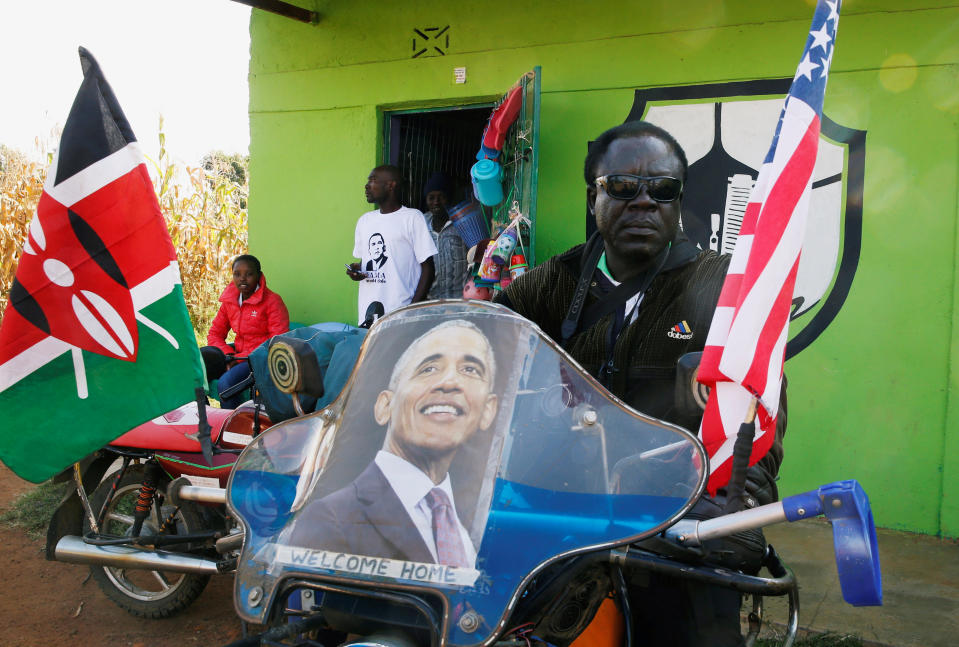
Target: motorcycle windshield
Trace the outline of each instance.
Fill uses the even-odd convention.
[[[381,319],[368,334],[352,375],[337,400],[323,411],[276,425],[255,439],[238,458],[229,484],[228,503],[247,533],[237,570],[235,596],[239,615],[249,621],[262,624],[283,580],[325,581],[358,588],[426,589],[442,602],[437,618],[442,640],[453,645],[479,645],[495,638],[528,578],[560,557],[625,544],[658,532],[682,515],[704,488],[706,457],[699,440],[687,430],[635,412],[606,391],[533,324],[503,307],[476,301],[434,303],[403,308]]]

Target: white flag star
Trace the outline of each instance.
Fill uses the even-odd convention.
[[[838,3],[839,5],[839,0],[832,1],[826,0],[826,4],[830,7],[830,12],[825,21],[834,20],[838,23],[839,15],[837,9]]]
[[[821,47],[823,51],[828,53],[828,45],[832,40],[832,36],[830,35],[825,22],[819,31],[813,31],[809,34],[814,37],[814,41],[810,48],[810,51],[817,47]]]
[[[808,51],[800,63],[799,62],[794,80],[802,76],[806,77],[808,81],[812,81],[811,72],[820,66],[819,64],[811,62]]]
[[[828,53],[827,57],[822,60],[822,69],[820,74],[820,78],[827,77],[831,66],[831,62],[835,49],[834,46]]]

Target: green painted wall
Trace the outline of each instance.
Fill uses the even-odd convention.
[[[368,171],[380,161],[382,113],[391,109],[468,103],[496,98],[533,65],[543,67],[537,241],[540,260],[581,241],[584,193],[580,169],[588,140],[625,118],[637,88],[792,76],[812,14],[812,2],[759,3],[752,1],[524,2],[451,3],[429,0],[412,3],[318,1],[300,0],[323,15],[315,27],[253,10],[250,87],[251,147],[250,239],[252,252],[261,257],[272,287],[284,295],[295,321],[353,320],[356,306],[355,286],[343,273],[342,264],[351,261],[352,233],[357,216],[368,209],[362,190]],[[780,490],[789,495],[840,478],[858,478],[871,496],[878,525],[959,537],[959,371],[959,315],[957,311],[957,205],[959,161],[959,3],[846,0],[824,110],[844,126],[867,131],[862,253],[856,279],[842,312],[817,341],[789,363],[789,427]],[[451,40],[447,56],[411,59],[412,28],[449,24]],[[453,67],[467,67],[467,84],[453,84]]]

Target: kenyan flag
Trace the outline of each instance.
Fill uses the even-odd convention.
[[[93,56],[79,48],[84,78],[64,128],[57,157],[49,171],[44,191],[29,230],[0,330],[0,411],[4,412],[0,435],[0,459],[18,475],[34,482],[43,481],[135,426],[194,399],[195,388],[206,386],[202,364],[183,297],[176,256],[135,136]]]

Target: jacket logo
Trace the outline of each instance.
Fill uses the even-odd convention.
[[[666,332],[668,336],[675,339],[690,340],[693,336],[693,332],[689,327],[688,323],[684,320],[672,326],[672,328]]]

